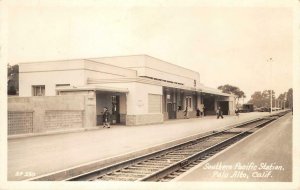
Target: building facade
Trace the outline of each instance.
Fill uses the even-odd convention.
[[[161,123],[165,120],[172,119],[179,119],[184,118],[185,109],[188,113],[188,117],[197,117],[197,109],[203,107],[206,115],[214,115],[218,105],[226,116],[234,113],[235,104],[233,95],[224,93],[216,89],[209,88],[200,83],[200,77],[199,73],[152,57],[147,55],[135,55],[131,56],[124,56],[97,58],[87,59],[24,63],[19,64],[19,75],[20,81],[19,88],[19,96],[22,97],[34,98],[36,96],[59,96],[87,96],[85,105],[88,106],[90,122],[84,122],[93,125],[100,125],[104,106],[107,107],[112,114],[112,121],[114,124],[139,125]]]

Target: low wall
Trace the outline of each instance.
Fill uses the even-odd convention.
[[[63,130],[73,128],[80,128],[94,126],[96,125],[96,118],[91,114],[95,114],[96,110],[96,106],[95,97],[88,95],[66,95],[62,96],[49,96],[27,97],[8,97],[8,135],[45,132],[53,130],[61,129]]]
[[[126,115],[126,125],[132,126],[133,125],[143,125],[152,124],[163,123],[164,117],[163,119],[163,114],[144,114],[142,115]]]
[[[46,110],[45,113],[45,119],[44,121],[45,127],[47,130],[56,129],[61,129],[78,128],[83,127],[83,110]]]
[[[182,110],[183,111],[177,111],[176,114],[176,119],[184,119],[185,118],[184,114],[186,113]],[[196,118],[197,117],[196,113],[198,112],[195,111],[188,111],[188,115],[187,113],[188,118]]]
[[[9,110],[8,115],[8,135],[12,135],[23,134],[33,133],[33,112],[31,111],[16,111],[10,112]]]
[[[168,112],[163,112],[163,117],[164,121],[169,120],[169,117]]]

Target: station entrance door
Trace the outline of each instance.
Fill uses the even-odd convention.
[[[112,109],[111,114],[112,112],[111,117],[111,123],[113,124],[120,123],[120,97],[116,95],[112,95],[114,96],[111,96],[112,100]]]
[[[168,119],[176,119],[176,112],[174,106],[175,108],[175,103],[167,103],[167,109],[168,115]]]

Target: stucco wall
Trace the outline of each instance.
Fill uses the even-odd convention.
[[[117,88],[127,88],[129,91],[126,96],[126,125],[138,125],[154,123],[159,123],[163,122],[163,115],[162,113],[158,113],[154,114],[153,113],[149,113],[148,102],[148,94],[162,95],[162,86],[153,85],[141,83],[133,82],[131,83],[113,83],[101,84],[101,86],[108,86],[112,87],[113,86]]]
[[[112,78],[116,78],[127,77],[132,78],[137,76],[136,71],[134,70],[129,69],[116,65],[112,65],[104,63],[97,62],[93,61],[85,60],[84,63],[84,67],[86,71],[86,75],[85,78],[89,78],[87,77],[94,78],[103,79]]]
[[[142,76],[146,76],[161,79],[166,80],[168,81],[181,83],[185,86],[195,87],[194,86],[194,81],[195,79],[188,77],[186,77],[180,76],[181,71],[180,70],[175,74],[176,73],[171,73],[172,70],[166,71],[162,71],[158,70],[160,69],[159,67],[154,69],[152,68],[144,68],[144,72],[143,74],[141,73]]]
[[[106,57],[98,58],[88,59],[91,60],[106,63],[111,64],[117,66],[129,68],[136,67],[144,67],[145,63],[145,56],[143,55],[132,55],[130,56],[122,56]]]
[[[128,101],[129,99],[132,101],[128,102],[128,107],[132,108],[130,109],[132,110],[128,110],[128,114],[138,113],[139,114],[148,114],[148,94],[153,94],[162,95],[162,87],[160,86],[146,84],[140,83],[135,83],[135,89],[131,94],[131,90],[128,94]]]
[[[84,77],[84,71],[82,70],[72,70],[68,71],[62,71],[40,72],[35,72],[23,73],[21,72],[19,76],[19,96],[24,97],[32,96],[32,85],[45,85],[45,95],[48,96],[55,96],[56,94],[56,84],[69,84],[72,86],[80,86],[85,84]]]
[[[126,101],[127,99],[127,106],[126,104],[127,110],[127,114],[133,115],[140,114],[148,114],[148,94],[153,94],[162,95],[162,86],[140,83],[134,82],[130,82],[132,83],[111,83],[101,84],[101,86],[106,86],[120,88],[126,88],[130,91],[127,94]]]
[[[82,86],[87,84],[87,78],[89,77],[103,79],[129,77],[133,78],[136,77],[136,71],[112,65],[85,60],[70,60],[66,61],[54,61],[46,62],[24,63],[20,64],[20,76],[19,80],[20,86],[19,95],[23,97],[32,96],[32,85],[45,85],[45,96],[56,96],[56,84],[70,84],[70,86]]]
[[[156,58],[146,55],[134,55],[132,56],[125,56],[109,57],[90,59],[92,60],[106,63],[111,64],[116,66],[125,67],[137,71],[137,76],[145,76],[157,78],[171,81],[183,83],[185,85],[193,87],[194,85],[194,79],[198,87],[200,83],[200,75],[199,73],[183,67],[178,66]]]
[[[33,133],[45,132],[49,130],[60,128],[61,129],[67,128],[82,127],[91,127],[95,126],[96,122],[95,113],[96,115],[96,108],[95,97],[92,95],[67,95],[63,96],[56,96],[22,97],[8,97],[8,110],[10,113],[17,112],[33,112]]]
[[[149,56],[145,56],[146,60],[145,66],[146,68],[146,75],[158,78],[164,78],[162,79],[183,83],[184,85],[193,87],[194,85],[194,80],[196,80],[197,87],[200,83],[200,75],[199,73],[183,67],[177,66],[179,65],[172,64],[156,58]]]
[[[39,72],[43,71],[43,72],[47,71],[51,71],[56,70],[56,71],[60,70],[74,70],[74,69],[78,70],[82,70],[84,67],[84,60],[59,60],[57,61],[50,61],[36,62],[20,63],[19,66],[19,70],[22,72]]]

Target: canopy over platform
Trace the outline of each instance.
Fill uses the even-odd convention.
[[[59,92],[64,92],[81,91],[99,91],[114,92],[127,93],[130,91],[126,88],[121,88],[106,86],[91,85],[88,85],[84,86],[74,86],[64,87],[60,87],[56,89]]]

